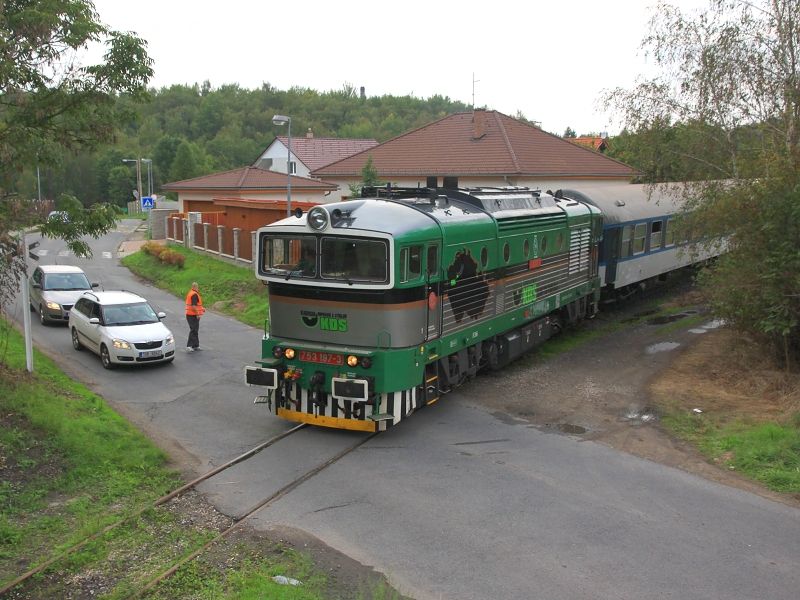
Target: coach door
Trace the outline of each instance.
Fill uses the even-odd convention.
[[[439,244],[426,246],[426,287],[427,309],[427,331],[426,340],[434,339],[440,336],[442,312],[441,305],[441,279],[439,273]]]

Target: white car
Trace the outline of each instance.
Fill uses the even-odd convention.
[[[167,316],[164,312],[156,313],[147,301],[140,296],[126,291],[104,291],[100,292],[85,292],[77,301],[70,312],[69,325],[73,346],[76,351],[86,347],[98,354],[105,369],[112,369],[119,365],[170,362],[174,360],[175,344],[173,333],[160,321]]]

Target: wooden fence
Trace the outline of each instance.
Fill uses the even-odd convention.
[[[224,222],[221,213],[174,213],[167,218],[166,239],[175,243],[180,243],[186,247],[237,262],[252,264],[253,257],[255,252],[256,232],[228,226],[220,223]]]

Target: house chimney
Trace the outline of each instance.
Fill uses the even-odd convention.
[[[486,112],[482,109],[475,109],[473,112],[473,130],[472,139],[475,140],[481,139],[486,133]]]
[[[308,128],[308,130],[306,134],[306,138],[309,139],[313,139],[314,136],[311,128]]]

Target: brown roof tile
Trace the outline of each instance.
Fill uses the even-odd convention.
[[[296,138],[292,136],[291,152],[296,156],[312,171],[326,165],[340,160],[378,145],[377,140],[371,139],[310,138],[306,137]],[[276,139],[286,146],[288,142],[287,136],[277,136]]]
[[[495,111],[480,111],[457,113],[401,135],[375,147],[313,171],[314,176],[358,176],[370,156],[380,176],[431,175],[518,175],[550,177],[631,177],[637,173],[634,168],[548,133],[538,128]]]
[[[169,183],[162,185],[162,189],[172,191],[195,189],[238,190],[254,190],[287,189],[287,174],[275,172],[255,167],[249,166],[241,168],[202,176],[190,179]],[[336,189],[337,185],[323,181],[296,176],[292,176],[292,188],[303,189]]]

